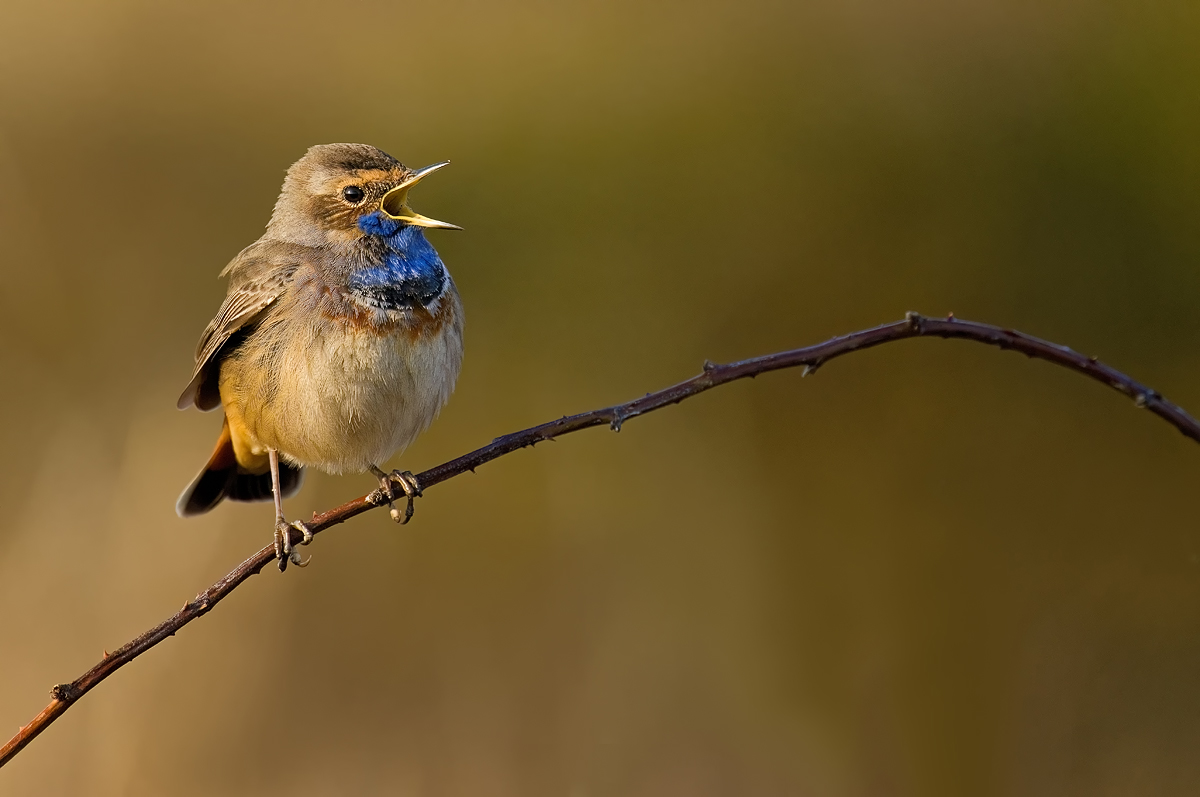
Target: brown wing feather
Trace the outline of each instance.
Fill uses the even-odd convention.
[[[259,241],[242,251],[221,273],[230,277],[229,291],[216,316],[207,326],[197,346],[196,361],[191,380],[180,396],[177,405],[181,410],[193,405],[206,412],[220,405],[216,378],[223,348],[237,332],[252,328],[261,318],[273,302],[287,289],[302,259],[296,246],[276,241]]]

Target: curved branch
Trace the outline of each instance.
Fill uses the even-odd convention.
[[[617,432],[627,420],[679,402],[722,384],[776,370],[804,366],[806,375],[836,357],[889,342],[918,337],[960,338],[1016,351],[1084,374],[1132,398],[1137,406],[1148,409],[1194,441],[1200,442],[1200,423],[1155,391],[1096,360],[1064,347],[1013,330],[953,318],[928,318],[910,312],[904,320],[841,336],[817,345],[723,365],[705,362],[703,373],[670,387],[623,404],[569,416],[495,439],[492,443],[415,476],[423,490],[522,448],[586,428],[607,425]],[[54,686],[51,703],[0,750],[0,767],[6,763],[75,702],[119,668],[205,614],[242,583],[275,559],[274,545],[269,543],[212,586],[200,593],[166,621],[113,652],[73,682]],[[314,535],[387,502],[378,490],[314,517],[308,525]],[[292,543],[299,544],[298,531]]]

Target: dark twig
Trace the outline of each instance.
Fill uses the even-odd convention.
[[[617,432],[629,419],[674,404],[722,384],[776,370],[801,366],[810,374],[832,358],[889,342],[916,337],[959,338],[1010,349],[1080,372],[1132,398],[1137,406],[1150,410],[1193,440],[1200,443],[1200,423],[1152,389],[1107,366],[1070,349],[1011,330],[952,318],[928,318],[910,312],[904,320],[843,336],[812,346],[723,365],[706,362],[702,374],[675,385],[624,404],[570,416],[498,438],[488,445],[415,476],[422,491],[516,450],[580,430],[605,424]],[[205,614],[243,582],[275,559],[274,544],[268,544],[161,624],[113,652],[72,683],[56,685],[51,691],[53,701],[0,750],[1,767],[76,701],[119,668]],[[315,517],[308,525],[314,535],[387,502],[381,491],[377,490]],[[291,542],[300,543],[298,530]]]

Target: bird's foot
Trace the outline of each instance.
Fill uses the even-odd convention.
[[[412,517],[415,510],[414,499],[422,496],[422,491],[416,477],[409,471],[394,470],[389,474],[374,466],[370,469],[379,479],[382,497],[390,507],[390,514],[395,523],[406,524]],[[394,501],[398,497],[395,489],[398,484],[407,500],[406,508],[403,516],[394,505]]]
[[[301,545],[308,545],[313,540],[314,534],[303,522],[299,521],[288,523],[284,518],[277,518],[275,529],[275,551],[279,569],[281,572],[285,571],[289,561],[299,567],[306,567],[311,560],[311,556],[302,560],[298,551],[291,545],[290,532],[294,528],[302,533]]]

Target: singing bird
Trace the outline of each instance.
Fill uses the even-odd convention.
[[[430,424],[453,391],[463,357],[463,309],[453,279],[423,232],[426,228],[462,229],[421,215],[409,208],[408,191],[447,162],[412,171],[377,147],[360,144],[316,145],[289,168],[264,236],[239,253],[221,274],[230,278],[227,297],[199,340],[192,379],[178,400],[178,408],[224,409],[223,429],[208,463],[178,499],[177,513],[185,517],[208,512],[224,499],[239,501],[275,500],[275,549],[281,571],[289,563],[306,564],[291,547],[289,528],[299,529],[306,545],[313,537],[306,525],[285,521],[281,501],[299,488],[305,466],[335,474],[370,471],[380,480],[381,494],[391,505],[398,485],[409,501],[402,519],[393,504],[392,518],[407,523],[421,488],[409,471],[386,473],[378,466],[409,445]]]

